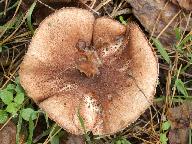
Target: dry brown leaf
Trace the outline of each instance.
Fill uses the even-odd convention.
[[[16,128],[15,124],[10,121],[0,132],[0,144],[15,144],[16,142]],[[0,129],[2,126],[3,125],[0,125]]]
[[[70,134],[69,134],[67,138],[67,139],[66,141],[63,137],[60,142],[62,144],[85,144],[85,142],[83,138],[83,136],[78,136]]]
[[[165,0],[128,0],[128,1],[131,5],[133,9],[133,13],[145,28],[145,30],[149,32],[151,34],[149,35],[158,36],[165,27],[170,23],[170,24],[166,30],[164,31],[160,37],[161,42],[162,42],[167,45],[171,45],[175,43],[176,39],[175,37],[174,28],[179,27],[183,30],[185,29],[187,23],[188,15],[188,14],[182,11],[179,10],[181,9],[172,3]],[[192,28],[192,18],[190,18],[190,20],[189,25],[187,30],[191,30]],[[171,24],[170,21],[176,16],[177,16],[173,21]]]
[[[85,143],[82,136],[79,136],[71,135],[68,139],[66,143],[67,144],[84,144]]]
[[[192,0],[171,0],[174,4],[178,5],[182,8],[186,9],[187,10],[192,10]]]
[[[169,120],[171,123],[171,129],[169,133],[169,140],[170,144],[186,144],[188,141],[189,132],[190,128],[190,124],[192,121],[192,102],[186,102],[181,105],[177,107],[171,108],[169,108],[167,115]]]

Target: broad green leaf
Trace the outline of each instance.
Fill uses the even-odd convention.
[[[188,94],[184,84],[181,79],[177,79],[175,83],[177,90],[183,94],[183,95],[188,97]]]
[[[17,93],[15,99],[14,97],[14,102],[20,105],[21,104],[23,103],[24,99],[24,93]]]
[[[19,77],[16,77],[15,80],[16,86],[15,91],[18,93],[25,93],[25,92],[20,83]]]
[[[161,133],[160,136],[160,140],[161,144],[167,144],[168,139],[166,135],[166,133]]]
[[[17,84],[15,90],[17,93],[24,93],[24,91],[20,84]]]
[[[3,102],[8,105],[9,104],[13,101],[13,92],[8,91],[8,90],[5,89],[0,92],[0,97]]]
[[[162,123],[162,130],[164,131],[168,130],[171,126],[171,123],[168,121],[166,121]]]
[[[161,55],[165,61],[169,64],[171,63],[171,61],[169,56],[167,52],[163,46],[158,39],[156,39],[152,38],[154,43],[158,50],[158,53],[159,51]]]
[[[21,112],[21,115],[24,120],[29,121],[30,116],[32,115],[32,120],[33,120],[37,118],[37,115],[34,110],[30,108],[25,108],[27,109],[23,109]]]
[[[122,144],[130,144],[132,143],[127,140],[128,139],[123,138],[122,139]]]
[[[0,110],[0,124],[4,124],[7,120],[8,119],[8,115],[6,111],[2,110]]]
[[[121,141],[122,140],[118,140],[114,143],[117,144],[122,144]]]
[[[15,103],[11,103],[7,106],[6,111],[12,114],[16,114],[16,113],[18,109],[17,107],[19,106]]]
[[[15,88],[15,85],[13,84],[8,84],[6,88],[6,90],[7,90],[13,93]]]
[[[54,136],[51,140],[51,144],[60,144],[59,141],[59,136],[58,135]]]

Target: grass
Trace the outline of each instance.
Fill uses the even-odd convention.
[[[17,0],[11,0],[6,6],[6,8],[1,9],[0,14],[0,63],[1,67],[0,72],[0,122],[2,126],[0,130],[4,128],[9,121],[13,121],[17,127],[16,143],[19,144],[23,134],[27,144],[36,143],[41,143],[45,144],[49,143],[54,144],[59,144],[59,139],[68,137],[67,132],[62,129],[47,117],[47,115],[43,112],[26,96],[25,92],[20,85],[18,78],[18,72],[19,66],[36,27],[36,25],[32,19],[31,20],[36,3],[35,1],[28,10],[24,11],[18,10],[21,6],[21,1]],[[160,77],[156,95],[153,106],[152,106],[133,124],[123,131],[115,135],[103,137],[101,136],[93,136],[86,131],[83,120],[78,112],[79,120],[85,132],[85,138],[89,144],[92,143],[97,143],[101,144],[103,143],[122,144],[147,143],[151,144],[158,143],[167,143],[168,139],[167,134],[170,128],[170,123],[167,118],[167,110],[171,107],[173,107],[186,101],[192,101],[192,71],[191,73],[192,65],[192,31],[187,33],[187,32],[176,27],[175,32],[175,37],[177,38],[177,42],[169,49],[163,46],[158,39],[154,37],[151,42],[153,44],[158,55],[160,68]],[[127,22],[127,17],[132,17],[130,13],[126,16],[126,12],[119,7],[125,5],[125,1],[121,1],[119,6],[114,5],[115,9],[113,13],[121,23],[126,24]],[[102,1],[93,12],[96,12],[101,9],[104,5],[108,5],[110,1]],[[191,129],[190,131],[189,141],[191,141]],[[118,13],[124,14],[117,17]],[[91,10],[93,8],[88,6]]]

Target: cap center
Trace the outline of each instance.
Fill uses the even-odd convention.
[[[98,75],[100,74],[99,69],[99,68],[102,64],[101,60],[98,55],[96,51],[92,48],[94,47],[87,46],[85,41],[79,40],[77,44],[76,45],[77,50],[75,60],[76,64],[76,68],[82,73],[83,73],[88,77],[95,77],[93,76]]]

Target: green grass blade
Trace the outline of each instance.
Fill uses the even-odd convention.
[[[85,126],[84,121],[80,114],[80,109],[79,107],[77,115],[81,126],[83,128],[84,134],[85,137],[88,144],[91,144],[91,141],[89,135],[87,133]]]
[[[17,0],[11,7],[7,8],[7,12],[12,9],[16,7],[17,6],[19,2]],[[0,12],[0,19],[1,17],[2,16],[4,15],[4,10],[3,12]]]
[[[183,39],[179,45],[180,47],[181,45],[181,47],[187,43],[187,42],[192,40],[192,34],[189,34],[188,36]]]
[[[51,139],[51,144],[59,144],[59,136],[57,135],[55,136]]]
[[[86,127],[85,129],[84,121],[80,114],[80,110],[78,108],[78,118],[82,128],[83,128],[84,133],[86,133]]]
[[[34,33],[34,31],[31,21],[31,17],[34,9],[36,5],[37,1],[35,1],[31,6],[29,10],[28,9],[27,23],[28,26],[33,36]]]
[[[22,124],[22,117],[20,112],[17,126],[16,137],[16,144],[19,144],[20,137],[20,133]]]
[[[29,135],[27,140],[27,144],[32,144],[33,132],[35,128],[34,122],[33,121],[33,117],[34,113],[32,113],[29,119]]]
[[[47,130],[50,126],[48,118],[48,114],[46,113],[44,113],[44,117],[47,125]]]
[[[175,31],[175,35],[178,42],[181,38],[181,29],[179,28],[177,28],[173,31]]]
[[[178,91],[182,93],[184,96],[188,97],[188,94],[185,86],[181,79],[177,79],[175,82],[176,87]]]
[[[127,25],[127,23],[124,19],[123,16],[119,16],[119,20],[123,25]]]
[[[163,46],[158,39],[152,38],[153,41],[158,50],[158,53],[159,51],[161,55],[165,61],[169,64],[171,63],[170,57],[169,56],[167,52]]]
[[[189,144],[192,144],[192,129],[190,127],[189,132]]]

